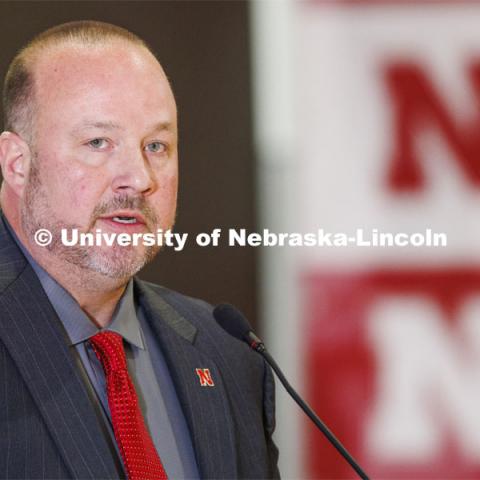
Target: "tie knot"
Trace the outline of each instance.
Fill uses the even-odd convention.
[[[104,331],[93,336],[90,340],[96,354],[100,360],[107,376],[111,372],[125,370],[127,369],[125,352],[123,346],[123,337],[117,333],[109,331]]]

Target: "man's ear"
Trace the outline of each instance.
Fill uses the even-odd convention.
[[[0,163],[2,175],[4,180],[17,195],[21,196],[27,180],[31,159],[31,152],[27,143],[18,135],[12,132],[5,131],[0,136]]]

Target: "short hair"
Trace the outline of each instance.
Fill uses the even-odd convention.
[[[19,51],[10,64],[4,81],[3,94],[4,129],[20,134],[33,142],[34,128],[33,120],[35,113],[34,80],[34,63],[39,54],[51,47],[69,45],[92,46],[100,45],[117,40],[122,40],[145,48],[156,58],[155,54],[146,42],[133,33],[121,27],[103,22],[87,20],[65,23],[51,28],[34,37],[26,46]]]

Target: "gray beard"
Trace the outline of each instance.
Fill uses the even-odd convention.
[[[133,276],[147,264],[153,260],[160,250],[160,246],[147,246],[141,256],[136,246],[121,246],[117,244],[113,246],[86,246],[82,245],[66,246],[61,242],[61,229],[82,231],[79,225],[56,221],[53,217],[46,193],[41,182],[38,169],[32,165],[25,191],[21,211],[21,221],[23,230],[29,239],[33,239],[36,231],[42,228],[47,229],[53,234],[53,240],[45,249],[59,260],[76,266],[82,269],[97,273],[112,279],[124,280]],[[95,220],[104,214],[116,209],[125,208],[139,209],[143,212],[150,225],[157,225],[157,219],[153,211],[146,205],[143,198],[121,197],[116,197],[111,201],[97,206],[93,213],[89,229],[93,227]]]

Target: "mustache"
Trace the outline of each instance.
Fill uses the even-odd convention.
[[[102,202],[95,207],[91,217],[91,229],[99,217],[105,216],[118,210],[124,209],[135,210],[141,213],[145,219],[147,227],[151,228],[158,223],[158,217],[152,208],[148,204],[145,197],[123,195],[114,197],[110,200]]]

